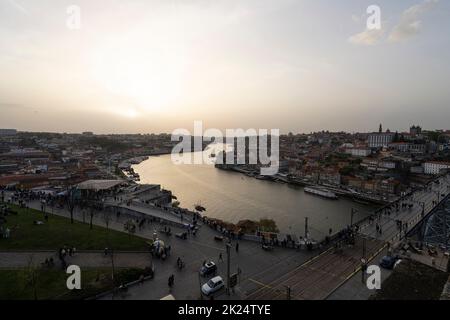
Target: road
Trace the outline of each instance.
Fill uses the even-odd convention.
[[[341,286],[358,275],[362,264],[361,259],[363,258],[368,262],[381,255],[389,244],[399,240],[405,233],[404,229],[400,234],[396,219],[408,224],[408,231],[412,228],[437,205],[438,201],[449,194],[450,184],[450,177],[446,176],[440,180],[440,185],[434,184],[425,190],[416,192],[401,202],[414,204],[413,208],[399,206],[399,210],[391,210],[391,214],[381,214],[372,222],[361,225],[355,244],[347,247],[341,252],[331,248],[320,255],[276,279],[270,282],[253,279],[257,287],[245,297],[249,300],[294,299],[307,299],[318,300],[325,299]],[[377,232],[377,223],[381,228],[382,232]]]
[[[433,208],[433,201],[437,201],[437,193],[448,194],[450,182],[448,176],[439,186],[433,185],[431,190],[417,192],[409,201],[415,204],[412,209],[402,209],[390,215],[381,215],[378,221],[382,228],[382,235],[376,232],[376,222],[362,226],[354,246],[344,248],[343,252],[335,252],[332,248],[317,256],[317,253],[276,247],[272,252],[263,251],[259,243],[248,241],[240,241],[239,252],[234,249],[235,241],[231,253],[231,273],[242,270],[238,285],[229,297],[222,291],[214,298],[219,299],[285,299],[289,296],[286,288],[290,287],[290,299],[324,299],[348,280],[357,275],[360,267],[364,242],[366,249],[366,256],[368,260],[380,253],[386,245],[386,241],[395,240],[399,233],[395,220],[400,219],[408,223],[410,229],[422,216],[421,202],[425,203],[425,214]],[[164,261],[155,259],[151,262],[155,265],[155,278],[146,282],[142,285],[132,287],[125,293],[119,296],[106,296],[105,299],[159,299],[169,293],[167,280],[172,273],[175,277],[175,285],[172,292],[176,299],[200,299],[200,287],[207,279],[199,278],[198,271],[204,260],[214,260],[218,266],[218,274],[225,278],[226,270],[225,243],[214,241],[217,232],[203,224],[196,236],[190,235],[186,241],[159,233],[162,224],[154,223],[136,231],[136,235],[151,239],[156,230],[158,237],[172,247],[172,254]],[[122,215],[110,222],[110,228],[123,232],[123,224],[131,216]],[[65,209],[54,209],[53,214],[69,217],[69,212]],[[104,226],[105,222],[101,215],[96,215],[93,220],[94,224]],[[176,267],[177,256],[185,262],[186,267],[180,271]],[[75,220],[83,221],[83,214],[77,209],[75,213]],[[28,204],[32,207],[38,209],[40,205],[38,201]],[[173,233],[180,232],[181,228],[173,226]],[[224,262],[217,259],[222,252]],[[162,210],[159,214],[170,214]]]
[[[154,233],[167,244],[171,246],[171,255],[164,261],[155,258],[151,262],[155,268],[155,278],[146,282],[142,285],[132,286],[125,294],[118,296],[107,296],[103,299],[134,299],[139,300],[160,299],[169,293],[167,281],[169,276],[173,274],[175,278],[175,285],[172,292],[176,299],[197,300],[200,296],[200,284],[206,283],[207,279],[199,278],[198,272],[203,262],[211,260],[218,264],[218,274],[225,278],[226,272],[226,258],[225,243],[216,241],[213,238],[219,233],[205,225],[201,226],[196,236],[189,235],[187,240],[182,240],[173,236],[168,236],[157,231],[163,229],[163,224],[154,222],[150,226],[146,224],[141,230],[137,229],[135,235],[149,239],[153,239]],[[231,273],[237,272],[238,268],[242,271],[235,292],[230,296],[225,295],[224,291],[218,293],[215,299],[241,299],[248,291],[253,289],[254,284],[250,279],[260,278],[269,281],[277,278],[306,261],[313,256],[315,252],[298,251],[286,248],[276,248],[271,252],[264,251],[259,243],[251,241],[239,241],[239,253],[235,249],[236,240],[232,242],[233,248],[231,252]],[[137,218],[122,213],[119,217],[115,216],[108,224],[111,229],[124,232],[124,223],[130,219]],[[49,213],[70,218],[68,209],[46,208]],[[96,214],[93,218],[93,224],[105,227],[105,221],[102,214]],[[74,220],[83,221],[83,214],[81,210],[76,209],[74,213]],[[179,256],[185,262],[185,268],[180,271],[176,265],[176,261]],[[39,200],[28,203],[29,208],[40,209]],[[183,231],[180,227],[171,226],[172,234]],[[165,211],[161,210],[159,214],[170,215]],[[221,253],[223,257],[223,262],[218,259]],[[88,223],[89,218],[85,217]],[[141,266],[140,262],[137,266]]]

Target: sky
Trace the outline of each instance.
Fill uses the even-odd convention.
[[[0,128],[14,128],[25,131],[120,133],[149,133],[170,132],[178,127],[193,130],[193,120],[203,121],[204,128],[232,129],[236,128],[279,129],[282,133],[326,130],[356,132],[376,131],[381,122],[384,128],[402,131],[417,123],[428,129],[449,129],[450,109],[450,1],[444,0],[198,0],[39,0],[0,0]],[[367,7],[377,5],[380,9],[381,29],[367,30]],[[79,20],[73,5],[80,9]]]

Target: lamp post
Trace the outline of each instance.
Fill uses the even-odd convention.
[[[230,295],[230,260],[231,244],[229,243],[226,244],[227,262],[227,289],[226,291],[227,295]]]
[[[353,225],[354,215],[359,211],[353,208],[351,208],[351,221],[350,226],[353,227]]]

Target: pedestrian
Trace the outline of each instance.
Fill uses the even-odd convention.
[[[236,253],[238,253],[239,249],[239,244],[237,241],[236,245],[235,249],[236,247]]]
[[[222,252],[221,254],[220,252],[219,257],[219,261],[223,262]]]

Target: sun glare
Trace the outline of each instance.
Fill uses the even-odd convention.
[[[116,44],[104,46],[95,53],[92,69],[95,80],[102,86],[113,94],[129,100],[134,104],[138,106],[140,111],[145,112],[162,112],[167,108],[177,99],[180,94],[183,70],[184,65],[181,59],[171,51],[159,48],[153,48],[131,47],[125,42],[120,45]],[[136,111],[127,110],[128,117],[133,117],[137,115]]]

